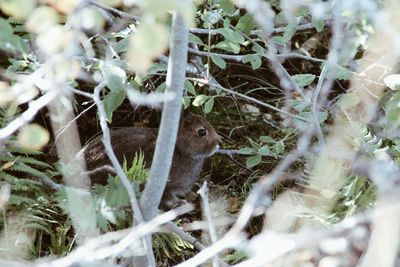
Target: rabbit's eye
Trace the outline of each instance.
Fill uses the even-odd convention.
[[[207,130],[204,128],[201,128],[197,129],[197,134],[198,136],[203,137],[207,135]]]

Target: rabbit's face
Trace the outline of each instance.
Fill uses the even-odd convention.
[[[185,112],[181,121],[178,137],[177,144],[179,149],[182,153],[187,154],[195,158],[202,158],[210,156],[215,153],[219,149],[219,145],[221,142],[221,138],[216,132],[207,120],[200,116]]]

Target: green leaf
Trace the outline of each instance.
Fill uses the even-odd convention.
[[[204,42],[197,36],[191,33],[189,33],[189,42],[198,44],[203,45],[204,45]]]
[[[156,63],[152,65],[147,72],[148,75],[152,75],[157,74],[161,72],[166,72],[168,67],[168,65],[163,63]]]
[[[338,104],[342,109],[348,109],[356,106],[361,100],[359,96],[353,93],[349,93],[345,94],[339,99]]]
[[[223,59],[218,55],[214,54],[210,54],[212,60],[216,65],[222,69],[225,69],[226,67],[226,63],[224,59]]]
[[[240,51],[240,45],[237,43],[232,42],[227,40],[223,41],[222,41],[216,44],[215,47],[219,49],[224,50],[228,52],[233,52],[231,53],[238,54]]]
[[[214,31],[214,32],[222,34],[226,40],[231,41],[231,42],[240,44],[244,42],[244,37],[239,33],[231,29],[227,28],[220,28],[215,30]]]
[[[208,98],[208,96],[204,95],[200,94],[202,95],[198,95],[194,100],[192,104],[197,107],[200,106],[206,102]]]
[[[294,15],[297,17],[304,17],[308,15],[309,15],[310,12],[308,7],[306,6],[301,6],[297,7]]]
[[[220,13],[216,10],[214,10],[210,12],[206,11],[205,15],[202,16],[202,19],[204,23],[205,28],[207,28],[218,22],[218,21],[222,19],[222,17]]]
[[[118,90],[114,90],[109,93],[105,96],[103,100],[105,112],[106,112],[106,117],[107,121],[111,123],[112,121],[112,116],[114,111],[122,104],[126,97],[126,92],[123,88]]]
[[[250,147],[246,147],[239,150],[240,155],[241,154],[246,155],[250,155],[255,153],[254,149]]]
[[[184,87],[187,92],[195,96],[196,95],[196,91],[194,86],[191,81],[187,80],[184,83]]]
[[[236,28],[246,34],[249,35],[251,31],[252,30],[258,25],[255,23],[252,15],[248,13],[244,14],[246,15],[241,16],[237,24],[236,23]]]
[[[126,75],[125,71],[121,68],[113,65],[108,65],[103,67],[103,72],[105,76],[107,84],[107,87],[112,91],[118,91],[124,88],[124,86],[126,82]]]
[[[161,83],[158,87],[157,85],[157,88],[155,90],[156,93],[164,93],[166,89],[166,82]]]
[[[346,68],[342,66],[338,65],[333,65],[335,66],[331,66],[327,71],[328,73],[333,72],[334,76],[337,80],[349,80],[351,76],[351,72]],[[326,65],[326,61],[321,64],[321,69]]]
[[[184,107],[184,109],[187,109],[190,105],[190,97],[186,96],[184,96],[182,100]]]
[[[309,104],[304,99],[294,100],[293,99],[289,101],[289,106],[295,110],[299,112],[301,112],[305,110],[308,106]]]
[[[250,54],[243,56],[242,61],[244,63],[248,63],[249,61],[253,69],[254,70],[258,69],[261,65],[262,63],[261,56],[258,54]]]
[[[283,36],[275,36],[271,38],[270,37],[271,42],[275,43],[276,44],[281,45],[283,46],[286,42],[286,38],[285,40]]]
[[[391,125],[390,124],[391,128],[397,128],[400,124],[400,105],[399,107],[400,99],[400,92],[396,92],[389,100],[386,104],[385,107],[386,108],[385,117]]]
[[[246,167],[250,169],[251,168],[257,165],[261,162],[262,158],[261,155],[257,154],[258,155],[251,156],[246,159]]]
[[[317,32],[321,32],[323,29],[325,25],[325,21],[324,20],[312,18],[312,21],[311,22],[314,27],[317,31]]]
[[[13,29],[11,25],[10,25],[8,21],[2,18],[0,18],[0,30],[1,28],[0,35],[0,41],[7,40],[12,34],[13,36]]]
[[[263,145],[265,146],[260,147],[257,152],[259,155],[264,156],[270,155],[271,152],[269,147],[267,145]]]
[[[205,103],[204,108],[204,112],[207,114],[211,112],[213,108],[214,102],[214,98],[212,97]]]
[[[231,0],[217,0],[219,1],[214,1],[217,5],[218,6],[224,10],[227,14],[231,14],[235,11],[235,7]]]
[[[275,141],[272,137],[268,136],[260,136],[259,139],[261,142],[268,143],[274,143]]]
[[[260,45],[256,43],[254,43],[252,48],[252,52],[253,51],[259,54],[260,56],[264,54],[265,49]]]
[[[285,146],[283,142],[281,141],[277,142],[274,146],[274,151],[278,154],[282,154],[284,152],[285,148]]]
[[[315,80],[316,76],[312,74],[299,74],[297,75],[293,75],[292,77],[294,81],[298,86],[303,87],[310,85],[314,80]]]

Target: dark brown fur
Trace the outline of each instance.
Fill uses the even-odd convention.
[[[205,158],[213,154],[221,140],[219,136],[208,122],[200,116],[185,112],[181,121],[180,125],[169,178],[162,200],[162,207],[169,208],[176,204],[179,200],[177,196],[182,196],[191,190],[201,171]],[[147,167],[149,167],[151,163],[155,147],[158,129],[156,128],[129,127],[111,131],[111,140],[114,151],[119,161],[122,162],[125,156],[128,163],[132,162],[136,153],[141,150],[144,154]],[[100,135],[87,144],[83,151],[88,171],[93,170],[102,166],[111,164],[106,154],[101,139]],[[106,184],[108,172],[104,171],[92,173],[91,178],[93,183]],[[199,136],[198,131],[201,127],[208,131],[206,136]]]

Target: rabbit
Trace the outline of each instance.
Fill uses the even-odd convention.
[[[211,156],[218,150],[221,143],[221,138],[207,120],[200,116],[187,111],[184,111],[181,119],[175,148],[169,177],[161,202],[161,208],[165,210],[171,208],[182,201],[177,196],[183,196],[190,191],[193,185],[197,180],[202,168],[205,158]],[[136,153],[142,150],[146,164],[146,168],[150,166],[154,151],[158,132],[158,128],[134,127],[128,127],[110,131],[112,147],[120,163],[126,158],[128,163],[132,162]],[[86,163],[87,170],[91,171],[102,166],[111,164],[104,150],[100,135],[91,141],[84,147],[82,152]],[[105,184],[107,181],[108,171],[101,171],[90,174],[92,183],[96,183]]]

